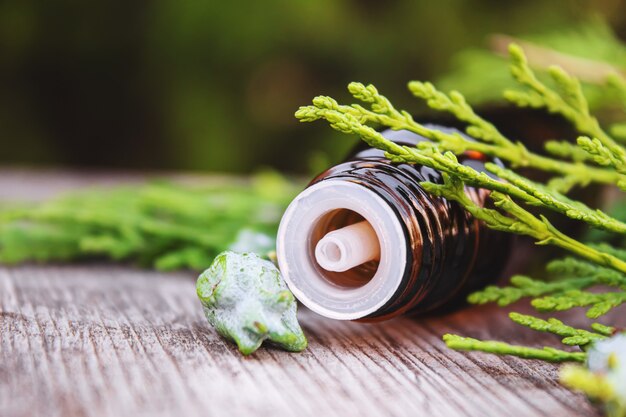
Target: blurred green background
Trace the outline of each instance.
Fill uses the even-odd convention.
[[[433,1],[267,0],[258,2],[75,0],[3,0],[0,4],[0,164],[11,165],[240,172],[248,173],[267,165],[291,172],[308,173],[311,164],[340,156],[355,142],[340,136],[323,124],[300,125],[292,114],[316,94],[326,94],[348,100],[344,85],[353,80],[374,83],[398,105],[417,112],[418,106],[404,88],[409,79],[437,79],[455,69],[453,56],[466,48],[484,45],[488,33],[529,34],[568,29],[592,17],[604,18],[622,40],[626,35],[626,5],[621,1],[527,1],[521,2],[450,0]]]

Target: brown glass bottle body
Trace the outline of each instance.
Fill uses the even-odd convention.
[[[386,159],[381,151],[360,144],[347,160],[318,175],[308,186],[312,187],[324,182],[343,183],[348,182],[365,188],[380,197],[393,211],[401,226],[404,248],[404,269],[401,273],[402,277],[393,294],[381,307],[357,319],[361,321],[380,321],[402,314],[423,313],[459,304],[468,293],[485,285],[498,277],[506,261],[510,245],[510,235],[490,229],[474,218],[457,203],[428,194],[419,184],[424,181],[442,183],[441,173],[427,167],[409,164],[395,164]],[[373,276],[378,267],[377,261],[372,261],[341,274],[324,272],[324,277],[337,286],[356,286]],[[328,216],[319,234],[327,233],[364,219],[356,212],[343,210]],[[411,132],[382,132],[389,138],[401,144],[412,146],[424,139]],[[483,171],[485,159],[482,155],[476,153],[462,156],[459,161]],[[482,205],[487,204],[488,196],[487,191],[467,187],[467,193],[473,200]],[[307,237],[314,242],[322,236],[313,234]]]

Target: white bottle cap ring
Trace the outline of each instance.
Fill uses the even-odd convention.
[[[277,258],[282,275],[296,298],[313,311],[332,319],[353,320],[366,317],[376,312],[392,298],[402,283],[407,263],[407,240],[402,221],[391,205],[375,192],[358,183],[339,179],[327,179],[314,184],[298,195],[288,207],[280,223],[277,239]],[[364,276],[361,269],[353,267],[369,260],[378,260],[375,270]],[[368,242],[360,249],[356,248],[358,242],[348,239],[348,246],[340,247],[346,242],[344,238],[355,234]],[[353,219],[351,223],[336,225],[336,219]],[[328,242],[337,244],[337,252],[333,258],[332,245],[327,246]],[[332,262],[338,255],[340,266]],[[338,238],[332,231],[341,231]],[[348,251],[355,249],[358,257]],[[322,250],[327,249],[326,253],[315,253]],[[362,221],[366,225],[356,226]],[[330,239],[323,243],[326,237]]]

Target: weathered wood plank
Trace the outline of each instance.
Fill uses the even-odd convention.
[[[511,325],[504,310],[492,306],[475,307],[436,317],[400,319],[380,324],[362,324],[327,320],[301,308],[300,317],[311,347],[299,355],[264,347],[251,357],[243,359],[232,345],[224,341],[207,324],[195,294],[195,275],[186,273],[166,274],[107,264],[0,267],[0,416],[197,416],[227,415],[378,416],[382,415],[475,416],[593,416],[598,414],[582,395],[573,394],[558,384],[557,366],[540,362],[450,351],[441,341],[441,335],[450,332],[532,345],[556,344],[558,339]],[[86,182],[71,176],[24,173],[21,182],[0,180],[0,199],[17,195],[40,199],[43,182],[62,190],[95,182],[110,183],[111,177],[92,176]],[[584,322],[580,312],[566,316]]]
[[[302,415],[362,415],[499,416],[509,413],[522,416],[582,416],[596,413],[583,397],[570,393],[558,384],[556,366],[540,362],[452,352],[439,339],[444,332],[457,332],[484,338],[505,338],[515,342],[535,344],[555,342],[550,336],[535,339],[537,334],[510,326],[502,311],[491,307],[466,309],[441,317],[414,319],[404,318],[386,323],[368,325],[327,320],[303,310],[300,318],[311,342],[308,350],[297,355],[264,348],[250,358],[242,358],[232,345],[221,340],[205,321],[194,291],[194,276],[186,274],[162,274],[109,265],[88,266],[25,266],[0,269],[0,412],[1,416],[54,415],[62,416],[183,415],[288,415],[296,411]]]

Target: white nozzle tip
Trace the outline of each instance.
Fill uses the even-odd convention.
[[[328,271],[343,272],[369,261],[380,259],[380,245],[376,233],[370,224],[366,221],[361,221],[326,234],[317,244],[315,250],[315,255],[317,263],[323,268]]]

